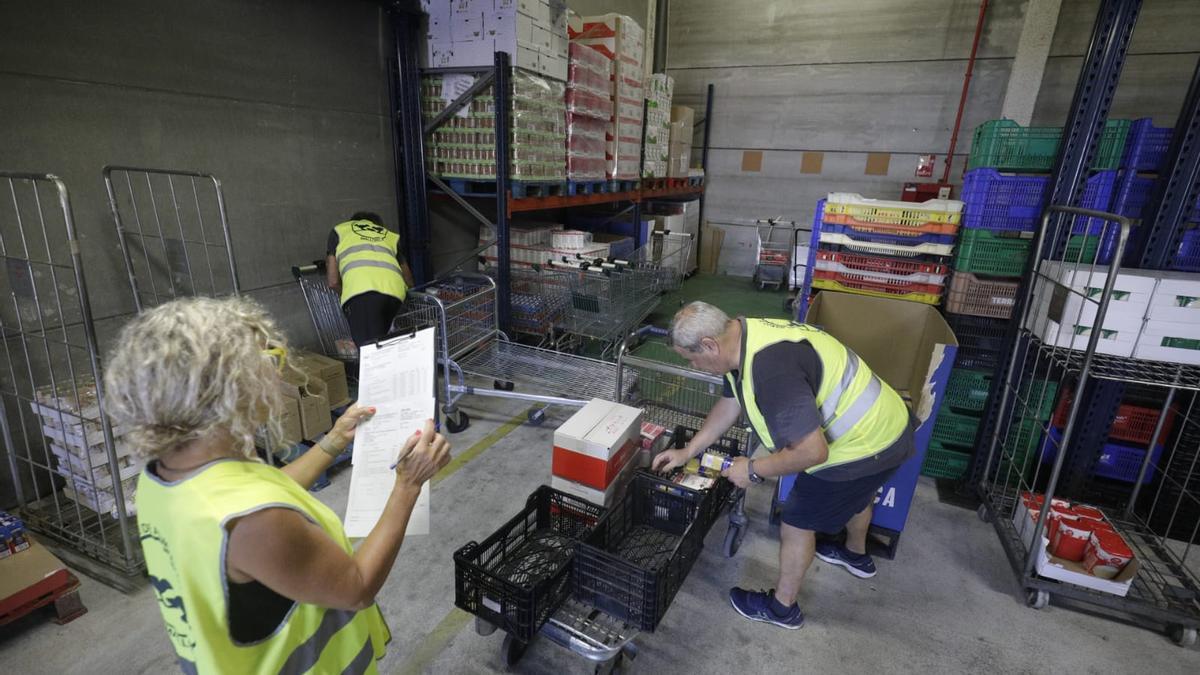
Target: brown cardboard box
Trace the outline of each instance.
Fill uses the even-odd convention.
[[[332,428],[332,421],[327,393],[328,389],[324,380],[314,377],[307,377],[307,382],[301,377],[285,375],[283,391],[286,397],[294,399],[298,402],[300,423],[304,440],[312,440]]]
[[[346,375],[345,366],[343,362],[319,354],[303,351],[294,351],[289,354],[289,358],[296,367],[311,377],[319,378],[324,381],[327,387],[327,395],[331,408],[337,408],[351,403]]]
[[[702,243],[699,251],[698,268],[699,272],[705,274],[716,274],[721,249],[724,237],[724,231],[705,222],[703,228]]]
[[[69,580],[70,572],[61,561],[31,536],[27,535],[29,543],[29,548],[0,560],[0,608],[9,609],[9,605],[20,606],[34,600],[39,596],[52,591],[65,584]]]

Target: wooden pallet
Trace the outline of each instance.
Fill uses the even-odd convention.
[[[40,608],[53,604],[55,612],[55,624],[65,624],[85,614],[87,610],[79,596],[80,581],[54,556],[37,542],[33,540],[29,549],[0,560],[0,575],[14,579],[26,579],[26,585],[0,599],[0,627],[29,615]]]

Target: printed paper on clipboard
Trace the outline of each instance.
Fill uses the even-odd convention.
[[[431,328],[360,348],[359,404],[377,408],[376,414],[358,427],[353,448],[351,482],[344,523],[347,536],[353,538],[366,537],[381,516],[395,482],[395,472],[390,468],[407,438],[423,427],[427,419],[435,418],[434,376],[435,370],[435,329]],[[430,488],[427,482],[423,487],[408,524],[406,535],[429,534]]]

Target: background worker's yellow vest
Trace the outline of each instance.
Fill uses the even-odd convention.
[[[402,301],[406,298],[407,290],[397,258],[399,239],[397,234],[368,220],[345,221],[334,227],[339,240],[335,253],[341,281],[341,303],[345,304],[350,298],[366,292],[373,291],[394,297]]]
[[[225,572],[226,522],[270,506],[294,509],[323,529],[348,555],[354,553],[337,516],[287,475],[262,463],[232,460],[220,460],[181,482],[165,483],[144,469],[136,492],[138,529],[149,575],[170,637],[185,673],[374,673],[390,635],[377,604],[362,612],[329,609],[297,602],[275,634],[254,644],[236,644],[229,633],[227,583]]]
[[[772,451],[778,449],[755,398],[753,382],[753,359],[763,349],[779,342],[808,342],[814,349],[821,362],[823,376],[815,398],[828,448],[828,461],[805,470],[809,473],[872,456],[886,449],[899,438],[908,423],[908,410],[899,394],[874,374],[866,363],[835,338],[814,327],[782,320],[760,319],[743,319],[742,324],[742,357],[736,379],[731,372],[726,376],[761,442]]]

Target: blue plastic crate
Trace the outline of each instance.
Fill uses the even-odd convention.
[[[1130,171],[1122,173],[1118,180],[1116,196],[1108,210],[1114,213],[1139,220],[1154,188],[1155,178],[1142,176]],[[1108,264],[1111,260],[1115,250],[1119,228],[1111,225],[1104,233],[1097,256],[1097,263]]]
[[[1132,483],[1136,482],[1146,452],[1145,448],[1132,447],[1109,442],[1105,442],[1095,466],[1094,476]],[[1051,428],[1041,447],[1041,462],[1052,462],[1056,456],[1062,440],[1062,429]],[[1155,471],[1164,449],[1162,444],[1157,444],[1154,448],[1150,464],[1142,483],[1147,485],[1155,478]]]
[[[913,236],[897,235],[878,232],[865,232],[850,226],[821,222],[819,231],[846,235],[851,238],[859,241],[903,246],[908,245],[917,245],[926,243],[939,244],[954,244],[956,240],[956,235],[929,234],[921,234]]]
[[[1127,137],[1126,145],[1120,167],[1137,171],[1159,171],[1165,159],[1172,137],[1173,131],[1172,127],[1154,127],[1150,118],[1140,118],[1132,122]]]
[[[1193,227],[1184,233],[1180,246],[1174,257],[1170,266],[1174,270],[1192,272],[1200,272],[1200,227]]]
[[[998,231],[1033,231],[1037,228],[1046,191],[1049,186],[1050,176],[1006,174],[990,168],[978,168],[965,173],[961,197],[965,204],[962,220],[962,227]],[[1107,210],[1118,185],[1116,170],[1108,170],[1096,173],[1088,178],[1081,204],[1083,208]],[[1100,234],[1104,226],[1103,220],[1083,219],[1073,225],[1073,234]]]

